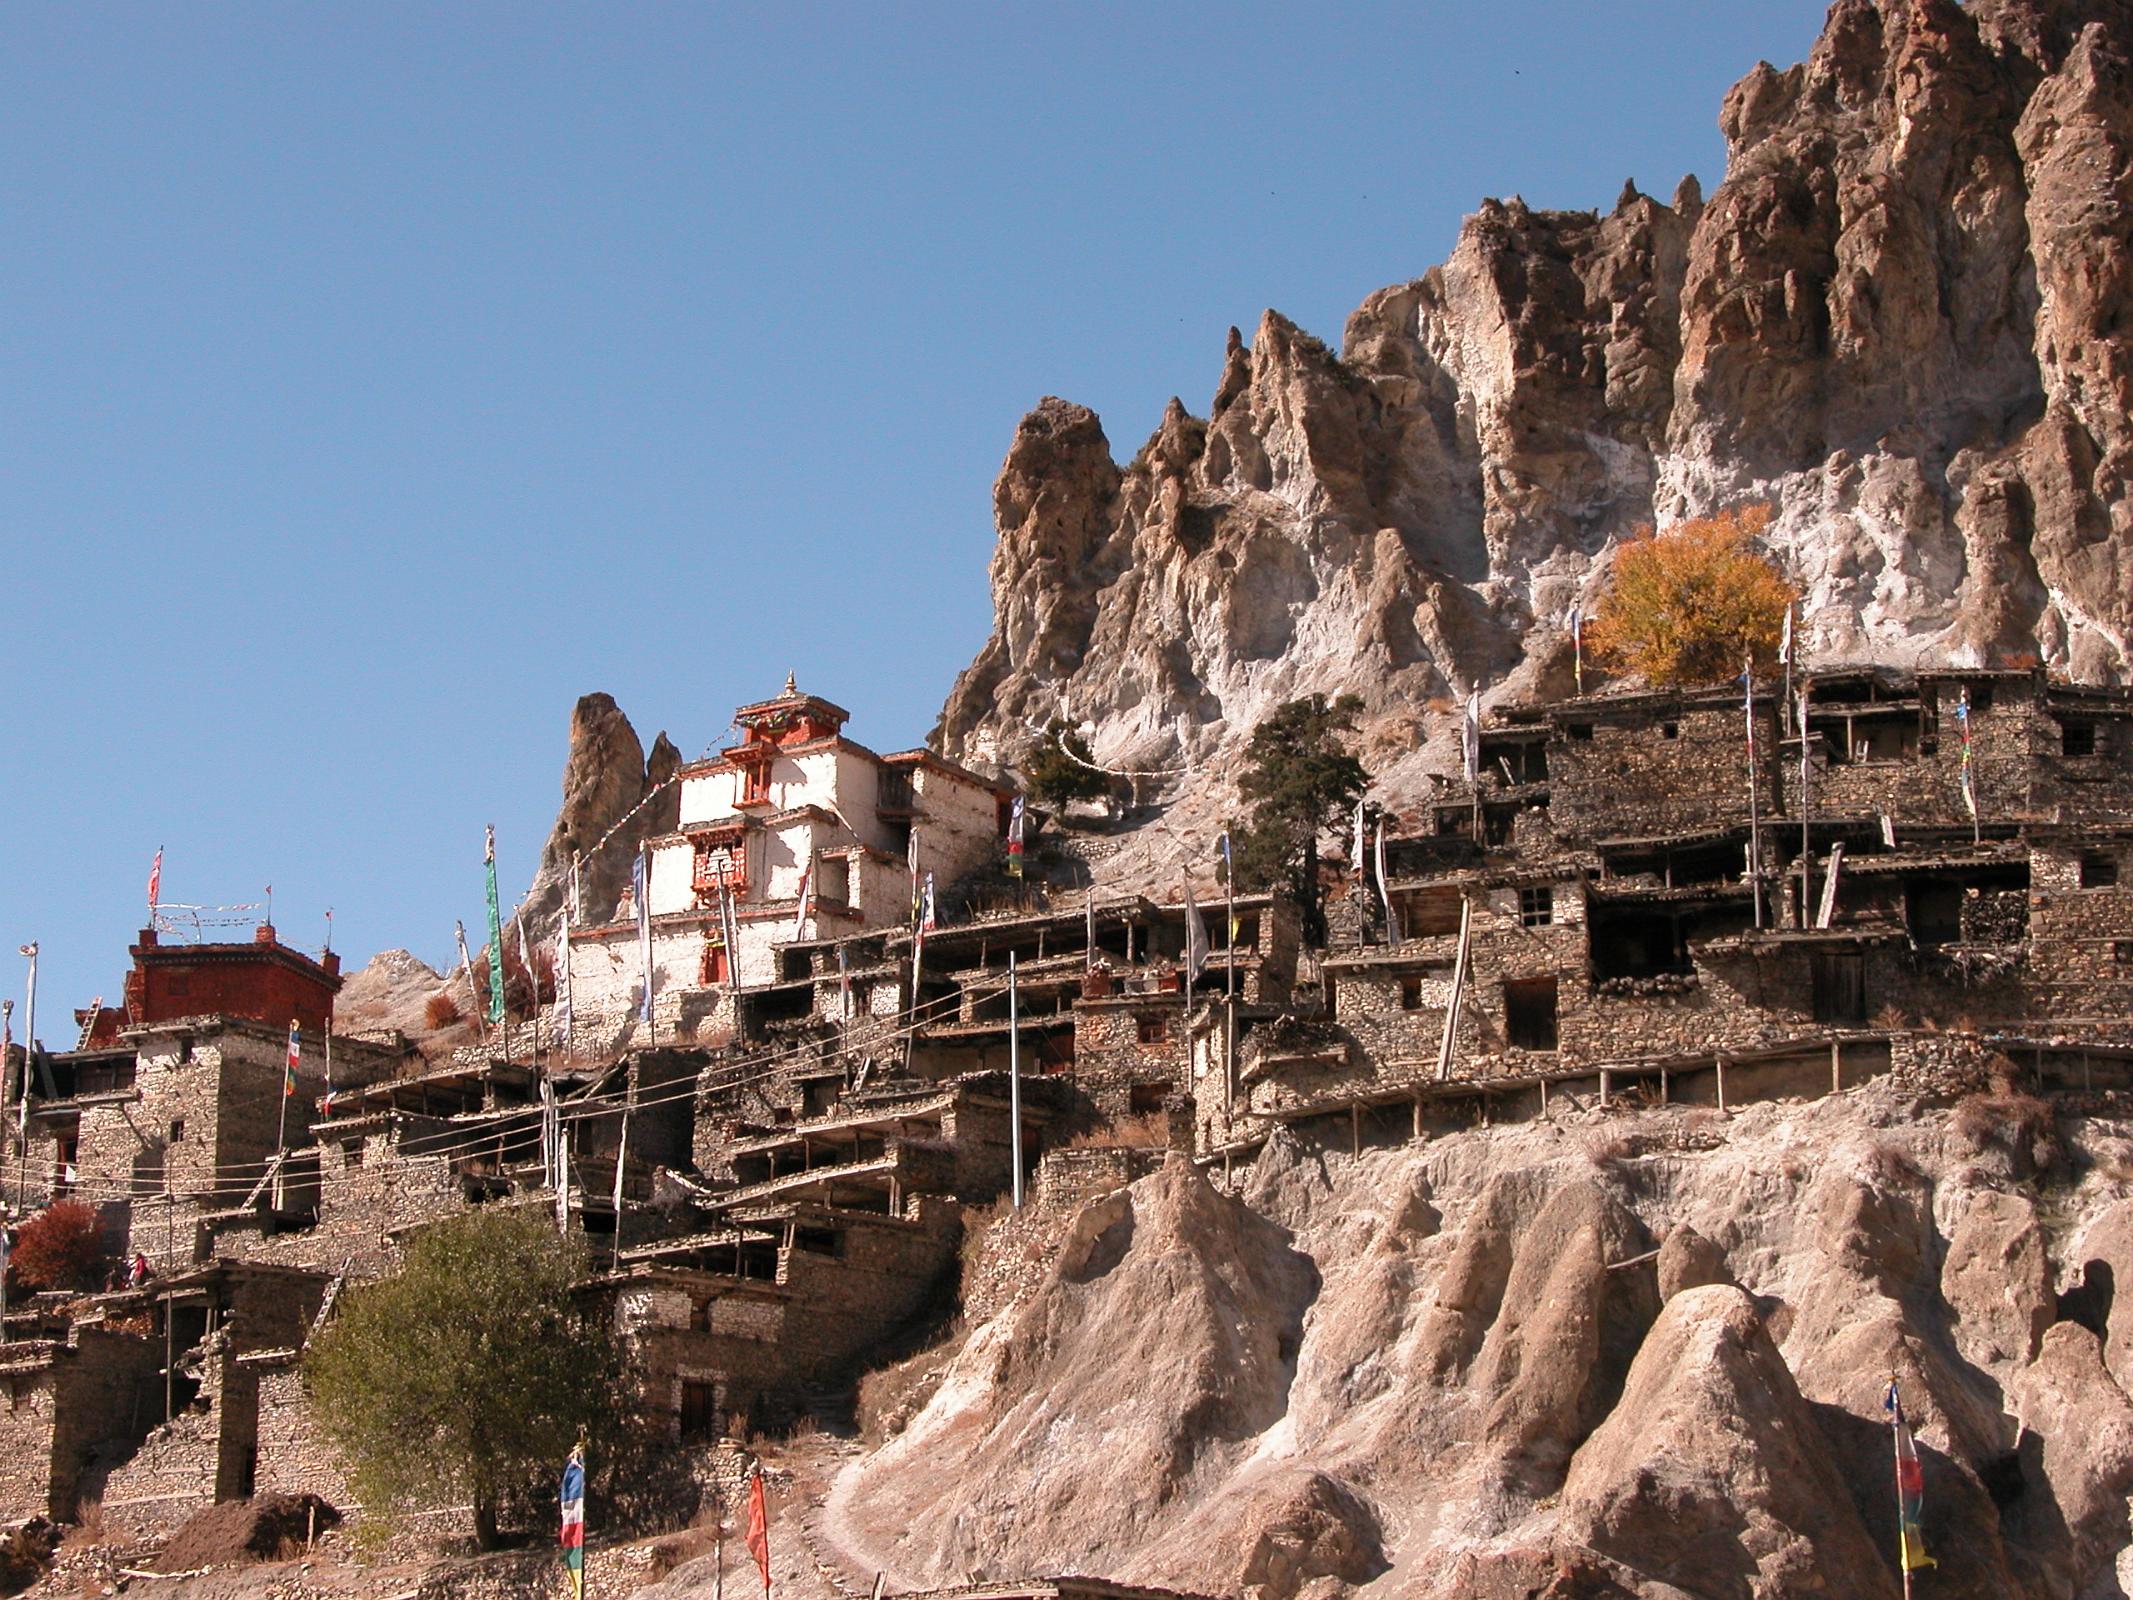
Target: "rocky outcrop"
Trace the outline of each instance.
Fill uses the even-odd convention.
[[[2133,1470],[2133,1416],[2111,1331],[2130,1317],[2111,1286],[2133,1281],[2133,1205],[2111,1159],[2133,1131],[2123,1119],[2063,1119],[2068,1161],[2047,1179],[1979,1164],[1954,1119],[1888,1082],[1807,1104],[1750,1106],[1716,1124],[1692,1107],[1635,1114],[1555,1108],[1547,1119],[1351,1153],[1345,1129],[1320,1145],[1292,1132],[1270,1141],[1229,1198],[1182,1164],[1060,1216],[1025,1211],[1007,1248],[1042,1280],[974,1328],[902,1435],[846,1466],[825,1512],[850,1565],[908,1587],[1066,1568],[1248,1600],[1329,1600],[1355,1593],[1427,1600],[1895,1597],[1894,1500],[1882,1388],[1895,1372],[1919,1437],[1933,1593],[1963,1600],[2064,1600],[2119,1592]]]
[[[582,924],[606,921],[629,883],[633,859],[644,839],[673,831],[678,824],[680,751],[660,732],[647,754],[630,722],[607,693],[584,695],[574,706],[562,783],[563,801],[523,904],[529,939],[542,940],[552,933],[566,898],[573,861],[577,860]]]
[[[1692,177],[1664,203],[1629,184],[1609,212],[1537,212],[1516,199],[1484,202],[1441,267],[1373,295],[1351,316],[1339,355],[1270,311],[1247,346],[1234,330],[1204,419],[1174,400],[1157,431],[1122,469],[1087,409],[1048,399],[1022,423],[997,482],[994,635],[946,701],[937,738],[951,756],[1010,762],[1053,715],[1091,723],[1099,760],[1215,784],[1215,751],[1280,701],[1308,691],[1363,691],[1387,745],[1448,730],[1453,693],[1568,687],[1566,619],[1615,544],[1637,528],[1752,500],[1774,507],[1767,546],[1801,588],[1811,656],[2007,664],[2034,656],[2081,678],[2122,681],[2133,620],[2129,309],[2133,292],[2133,7],[2054,0],[1839,0],[1805,62],[1755,68],[1724,99],[1727,174],[1706,202]]]

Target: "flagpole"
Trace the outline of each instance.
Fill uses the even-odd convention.
[[[1019,1021],[1016,953],[1010,949],[1008,960],[1008,994],[1010,1033],[1010,1085],[1012,1196],[1014,1209],[1019,1210],[1023,1204],[1022,1126],[1019,1057]]]
[[[27,1123],[29,1092],[36,1051],[35,1014],[38,944],[34,941],[21,947],[20,952],[29,958],[27,984],[24,1059],[17,1110],[18,1169],[17,1174],[17,1206],[18,1212],[26,1200],[27,1146]]]
[[[1751,830],[1749,862],[1753,901],[1754,926],[1759,930],[1765,926],[1760,844],[1759,809],[1756,779],[1756,750],[1752,674],[1752,657],[1744,663],[1743,679],[1747,750],[1747,785],[1749,818]]]
[[[1902,1455],[1901,1438],[1898,1423],[1892,1418],[1891,1435],[1897,1482],[1899,1549],[1899,1562],[1904,1600],[1912,1600],[1911,1568],[1908,1558],[1908,1537],[1904,1519],[1902,1480]]]
[[[1810,925],[1813,881],[1813,860],[1809,820],[1811,765],[1809,755],[1807,715],[1810,690],[1809,681],[1803,677],[1797,700],[1797,729],[1800,745],[1801,877],[1800,925],[1803,930]]]
[[[1234,1092],[1236,1049],[1236,945],[1238,926],[1235,909],[1234,844],[1226,830],[1223,836],[1227,926],[1227,975],[1225,1005],[1225,1112],[1229,1110]]]
[[[288,1057],[285,1061],[285,1076],[280,1097],[280,1111],[277,1136],[277,1153],[286,1150],[286,1118],[288,1103],[291,1098],[290,1082],[293,1078],[299,1038],[296,1023],[292,1020]]]

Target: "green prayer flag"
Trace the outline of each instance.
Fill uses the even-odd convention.
[[[486,861],[489,950],[489,991],[487,1019],[491,1024],[499,1024],[505,1019],[505,974],[497,877],[494,848],[494,826],[487,830]]]

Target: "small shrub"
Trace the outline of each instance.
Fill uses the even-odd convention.
[[[434,1030],[443,1030],[454,1026],[462,1020],[462,1012],[456,999],[449,992],[441,991],[429,999],[424,1008],[424,1015],[427,1025]]]
[[[2009,1078],[1996,1076],[1992,1092],[1967,1096],[1957,1104],[1949,1125],[1975,1154],[1995,1145],[2013,1155],[2018,1171],[2046,1172],[2059,1163],[2064,1153],[2051,1109],[2045,1101],[2020,1091]]]
[[[1868,1149],[1864,1162],[1868,1175],[1881,1187],[1907,1187],[1922,1181],[1923,1174],[1910,1153],[1899,1143],[1891,1139],[1882,1139]]]
[[[1168,1147],[1169,1137],[1165,1118],[1159,1113],[1146,1113],[1107,1120],[1067,1140],[1064,1149],[1154,1149]]]
[[[61,1544],[67,1547],[95,1546],[105,1542],[106,1526],[102,1502],[97,1499],[84,1499],[78,1506],[75,1522],[61,1536]]]
[[[27,1289],[93,1290],[101,1285],[106,1258],[97,1217],[92,1208],[78,1201],[59,1200],[23,1223],[9,1263],[13,1277]]]

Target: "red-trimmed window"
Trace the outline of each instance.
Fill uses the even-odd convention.
[[[744,840],[734,839],[699,839],[696,844],[693,879],[693,887],[700,896],[715,895],[723,874],[737,896],[744,895],[746,888],[746,856]]]
[[[707,986],[722,984],[728,981],[729,969],[726,950],[723,944],[707,940],[703,949],[700,968],[700,983]]]

